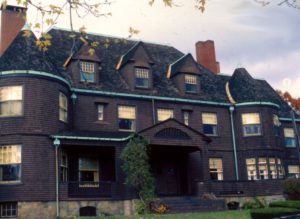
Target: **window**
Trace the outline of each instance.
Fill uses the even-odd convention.
[[[171,109],[157,109],[157,114],[158,122],[164,121],[170,118],[173,118],[174,114],[173,116],[173,110]]]
[[[129,106],[119,106],[118,109],[119,127],[120,130],[134,131],[135,129],[135,122],[136,116],[135,107]]]
[[[83,158],[79,158],[79,176],[80,186],[83,187],[98,187],[99,185],[99,163],[97,159],[93,158],[85,157],[81,157]]]
[[[197,91],[197,76],[195,75],[185,74],[185,91],[191,93],[196,93]]]
[[[261,135],[261,126],[260,117],[259,113],[244,113],[246,114],[242,114],[242,118],[243,130],[244,136],[254,136]]]
[[[284,178],[284,174],[285,175],[283,166],[282,161],[281,159],[277,159],[277,163],[278,173],[280,179]]]
[[[288,165],[288,171],[289,177],[291,177],[300,178],[300,172],[299,165]]]
[[[149,80],[149,70],[144,68],[136,68],[135,71],[135,75],[136,87],[145,88],[149,88],[150,85]]]
[[[190,125],[189,124],[189,118],[190,112],[186,111],[183,111],[183,121],[186,126]]]
[[[267,159],[265,158],[259,158],[258,161],[259,178],[261,180],[268,179],[268,168]],[[275,169],[276,171],[276,168]]]
[[[273,120],[274,132],[275,136],[280,136],[280,128],[281,124],[279,120],[279,117],[278,116],[274,114],[273,116]]]
[[[23,112],[22,108],[23,91],[23,87],[21,86],[8,86],[6,87],[0,87],[0,116],[6,117],[7,116],[21,116]]]
[[[60,168],[60,176],[61,182],[67,182],[68,180],[68,175],[67,177],[68,169],[68,160],[67,155],[63,150],[61,153]]]
[[[67,122],[68,118],[68,103],[66,95],[60,92],[59,95],[59,120],[65,122]]]
[[[0,203],[0,218],[4,218],[17,217],[17,203],[15,202],[7,202],[5,203]]]
[[[103,121],[104,119],[104,105],[102,104],[98,104],[97,107],[97,117],[99,121]]]
[[[223,174],[222,159],[218,158],[210,158],[209,161],[210,174],[210,178],[213,180],[223,180]]]
[[[95,63],[89,62],[80,61],[80,79],[81,81],[90,82],[95,82]]]
[[[269,158],[270,173],[271,179],[276,179],[277,177],[277,172],[276,163],[276,159],[274,158]]]
[[[293,128],[284,128],[284,132],[285,144],[286,147],[296,147],[296,140],[294,130]]]
[[[0,183],[5,183],[20,182],[21,180],[21,146],[19,145],[3,145],[5,146],[0,146]]]
[[[257,180],[256,165],[256,159],[254,158],[248,158],[250,159],[246,159],[246,163],[247,169],[248,180]]]
[[[216,113],[202,113],[203,132],[203,133],[208,135],[217,136],[217,117]]]

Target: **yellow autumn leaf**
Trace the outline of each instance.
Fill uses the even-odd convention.
[[[27,38],[31,37],[32,33],[31,31],[27,30],[26,29],[23,33],[23,37]]]
[[[93,56],[95,53],[95,49],[93,48],[89,48],[88,52],[90,56]]]

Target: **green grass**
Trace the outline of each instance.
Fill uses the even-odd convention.
[[[300,209],[300,201],[287,200],[285,201],[278,201],[270,203],[270,205],[268,206],[273,207],[282,207],[293,208]]]
[[[292,215],[298,214],[300,213],[300,209],[291,208],[281,207],[271,207],[271,208],[253,209],[251,211],[251,217],[254,219],[271,219],[276,217]]]
[[[112,219],[236,219],[251,219],[250,212],[249,210],[238,210],[236,211],[225,211],[221,212],[205,213],[197,213],[177,214],[156,215],[132,216],[130,217],[128,216],[121,216],[101,217],[78,217],[75,219],[105,219],[103,218]],[[69,218],[72,219],[74,218]]]

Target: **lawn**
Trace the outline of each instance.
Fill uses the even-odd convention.
[[[251,211],[245,210],[240,210],[238,211],[225,211],[221,212],[205,213],[197,213],[177,214],[156,215],[137,216],[133,216],[129,217],[123,216],[101,217],[80,217],[75,219],[100,219],[104,218],[111,219],[186,219],[236,219],[251,219],[250,212]]]

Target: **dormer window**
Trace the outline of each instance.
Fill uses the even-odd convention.
[[[80,61],[80,80],[86,82],[93,82],[91,83],[95,82],[95,63],[92,62]]]
[[[149,88],[150,83],[149,82],[149,69],[145,68],[135,68],[135,86],[139,88]]]
[[[186,74],[185,75],[185,92],[190,93],[196,93],[197,91],[197,77],[196,75]]]

